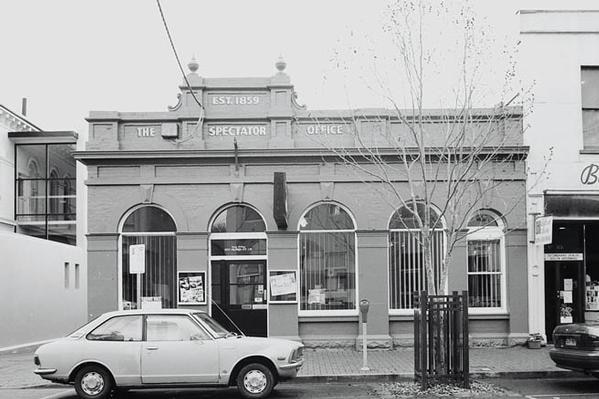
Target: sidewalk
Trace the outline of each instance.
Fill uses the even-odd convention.
[[[372,350],[368,352],[368,363],[370,371],[362,372],[362,353],[351,349],[305,350],[305,362],[299,374],[298,379],[315,382],[352,380],[369,381],[386,381],[413,378],[413,348],[402,348],[393,350]],[[548,354],[549,348],[534,350],[523,347],[513,347],[509,348],[471,348],[470,353],[470,372],[475,377],[498,377],[502,376],[520,378],[548,377],[553,376],[558,377],[570,375],[572,372],[555,367]],[[23,353],[0,354],[0,389],[31,388],[48,385],[48,382],[33,374],[33,349]]]
[[[372,350],[368,352],[368,364],[370,371],[361,371],[362,363],[362,353],[352,350],[305,350],[305,363],[298,377],[316,381],[330,381],[359,378],[366,380],[382,380],[413,379],[413,361],[414,353],[413,348],[400,348],[392,350]],[[549,346],[541,349],[529,349],[525,347],[518,346],[507,348],[470,348],[470,372],[473,377],[512,377],[516,378],[559,377],[571,375],[572,372],[555,367],[549,356]]]

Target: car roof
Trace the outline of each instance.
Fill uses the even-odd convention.
[[[164,314],[183,314],[185,315],[195,313],[206,313],[205,311],[194,309],[185,309],[177,308],[175,309],[154,309],[150,310],[146,309],[142,309],[124,310],[107,312],[102,316],[109,317],[120,315],[141,315]]]

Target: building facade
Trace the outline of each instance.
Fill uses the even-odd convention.
[[[353,346],[359,335],[358,301],[366,297],[370,302],[368,328],[371,345],[389,346],[412,343],[412,292],[425,288],[422,255],[411,232],[415,228],[409,212],[380,195],[360,172],[340,159],[340,150],[360,158],[359,149],[365,142],[383,154],[396,154],[396,149],[385,147],[385,139],[406,140],[406,127],[388,110],[311,111],[299,104],[283,62],[278,62],[275,76],[263,78],[203,78],[197,74],[198,64],[191,63],[187,81],[180,88],[179,103],[164,112],[91,112],[89,138],[85,151],[78,152],[75,157],[87,165],[88,207],[89,310],[91,317],[110,310],[150,306],[193,307],[206,310],[223,324],[239,326],[246,334],[293,338],[314,346]],[[505,124],[515,133],[510,149],[513,159],[495,172],[506,183],[485,200],[480,209],[461,209],[473,215],[464,233],[473,232],[455,248],[449,270],[448,291],[470,289],[471,331],[475,340],[505,344],[524,339],[528,333],[526,299],[526,235],[524,197],[526,148],[522,144],[521,110],[514,108]],[[443,221],[431,226],[438,255],[446,243]],[[430,131],[435,133],[444,110],[430,111]],[[393,172],[392,179],[402,192],[408,190],[407,176]],[[495,111],[477,110],[481,118]]]
[[[599,126],[599,11],[556,11],[530,10],[520,12],[521,61],[522,75],[527,85],[533,84],[534,99],[533,110],[525,116],[525,124],[529,126],[525,134],[525,142],[530,145],[528,187],[528,215],[530,237],[529,256],[529,321],[531,333],[543,333],[551,342],[551,332],[556,325],[573,322],[599,320]],[[535,240],[534,231],[535,222],[544,216],[552,217],[551,237],[547,240]]]
[[[29,344],[59,337],[81,325],[87,318],[87,276],[84,248],[77,246],[76,229],[77,218],[76,195],[76,162],[72,155],[77,141],[77,135],[73,132],[52,132],[44,131],[20,115],[0,104],[0,255],[0,290],[3,300],[0,306],[0,318],[3,322],[3,327],[0,331],[0,348]]]

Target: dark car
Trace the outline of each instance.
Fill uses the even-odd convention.
[[[557,367],[583,372],[599,378],[599,322],[593,322],[591,323],[585,323],[561,325],[556,327],[553,332],[554,349],[551,349],[550,354],[551,359],[555,362]]]

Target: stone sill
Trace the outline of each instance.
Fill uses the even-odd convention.
[[[333,322],[359,322],[359,316],[355,315],[344,315],[342,316],[299,316],[298,319],[299,322],[324,322],[328,323]]]
[[[505,320],[510,318],[510,315],[507,313],[500,314],[469,314],[469,320]],[[389,321],[409,321],[409,322],[413,321],[413,315],[389,315]]]

